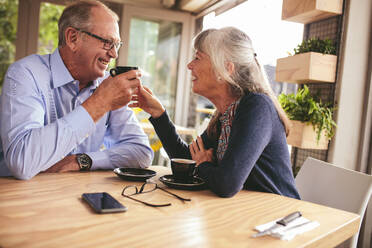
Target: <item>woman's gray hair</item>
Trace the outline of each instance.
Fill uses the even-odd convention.
[[[104,8],[117,22],[119,19],[118,15],[110,9],[104,4],[98,1],[94,0],[80,0],[69,5],[65,8],[60,18],[58,23],[59,35],[59,41],[58,46],[61,47],[66,44],[65,36],[65,32],[68,27],[73,27],[89,31],[92,25],[90,18],[91,14],[91,9],[95,7],[99,7]]]
[[[289,133],[290,125],[289,119],[280,105],[275,95],[272,90],[266,75],[265,71],[258,61],[257,56],[253,49],[252,42],[248,35],[236,28],[232,27],[227,27],[219,29],[210,29],[203,31],[197,35],[194,41],[194,48],[206,54],[210,57],[211,63],[215,73],[216,78],[220,78],[227,82],[231,87],[231,93],[233,96],[240,97],[249,92],[260,93],[266,94],[271,98],[284,125],[287,134]],[[230,75],[227,65],[230,61],[234,66],[234,72]]]

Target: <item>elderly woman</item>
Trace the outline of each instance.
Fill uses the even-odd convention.
[[[289,122],[283,110],[280,106],[268,83],[265,74],[256,57],[250,38],[244,32],[232,27],[206,30],[197,35],[194,42],[195,56],[188,66],[192,73],[192,91],[207,98],[216,106],[216,111],[205,132],[188,146],[178,135],[163,106],[148,88],[141,86],[138,93],[133,99],[136,103],[131,104],[132,107],[140,107],[151,115],[150,119],[166,151],[171,158],[191,158],[197,162],[197,175],[205,180],[210,190],[222,197],[232,197],[242,189],[273,193],[295,198],[299,198],[291,169],[290,158],[286,141],[286,135],[289,131]]]

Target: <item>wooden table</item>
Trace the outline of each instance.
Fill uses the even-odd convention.
[[[107,247],[201,247],[206,248],[235,247],[332,247],[355,234],[358,229],[360,218],[355,214],[277,195],[243,190],[232,198],[219,198],[208,190],[198,191],[170,190],[184,197],[190,197],[193,201],[184,203],[159,190],[147,194],[137,195],[138,199],[153,203],[162,203],[171,202],[172,206],[161,208],[153,208],[120,196],[124,186],[134,184],[140,185],[140,182],[123,181],[110,171],[53,174],[41,174],[28,181],[22,181],[11,178],[0,178],[0,247]],[[304,217],[320,222],[320,226],[310,231],[297,236],[292,241],[284,241],[269,237],[251,238],[254,226],[268,222],[297,210],[302,212]],[[127,212],[111,214],[95,214],[81,198],[81,194],[87,192],[104,192],[108,192],[129,208]],[[151,166],[157,172],[156,181],[160,175],[169,174],[169,167]]]

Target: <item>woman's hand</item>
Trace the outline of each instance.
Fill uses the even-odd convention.
[[[138,107],[142,109],[148,113],[154,118],[158,118],[160,116],[164,113],[165,109],[158,99],[155,97],[150,89],[142,85],[139,85],[137,95],[133,95],[131,101],[133,101],[134,102],[128,105],[130,107]]]
[[[197,166],[204,162],[212,162],[213,160],[213,150],[212,148],[207,150],[204,147],[204,145],[201,137],[199,136],[198,135],[197,139],[192,142],[189,147],[190,152],[193,160],[196,161],[196,166]]]

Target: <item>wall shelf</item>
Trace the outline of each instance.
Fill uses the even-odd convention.
[[[318,143],[316,139],[317,135],[317,134],[310,122],[308,123],[299,121],[295,121],[291,120],[292,126],[291,130],[287,138],[287,143],[292,146],[304,149],[312,149],[327,150],[329,141],[323,133]]]
[[[335,16],[342,14],[343,0],[283,0],[282,11],[282,19],[287,21],[303,23],[305,24],[325,19],[330,17]]]
[[[312,52],[300,54],[296,55],[278,59],[276,67],[276,82],[303,83],[334,83],[336,76],[337,56],[333,55]]]

